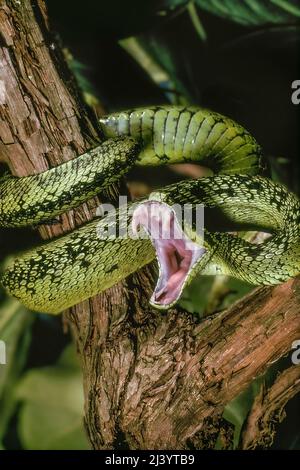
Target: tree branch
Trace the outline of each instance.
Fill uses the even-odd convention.
[[[262,288],[255,291],[228,310],[199,323],[193,316],[181,310],[171,310],[166,314],[150,309],[148,301],[155,277],[155,266],[151,265],[98,296],[72,308],[66,316],[74,334],[82,362],[84,379],[86,428],[94,449],[113,448],[118,441],[131,448],[145,448],[178,449],[203,445],[210,424],[220,417],[226,404],[249,385],[253,379],[267,370],[268,366],[290,350],[292,342],[300,336],[299,308],[300,300],[300,279],[272,288]],[[0,78],[1,82],[0,105],[0,153],[15,175],[24,175],[45,170],[83,152],[98,140],[96,121],[86,110],[59,48],[51,35],[43,2],[3,0],[0,11]],[[72,229],[94,215],[97,199],[63,216],[60,225],[41,229],[42,237],[49,237]]]
[[[268,390],[263,384],[259,393],[255,399],[251,410],[249,414],[242,433],[241,446],[242,449],[253,449],[270,447],[273,443],[276,431],[276,425],[282,422],[286,416],[284,409],[286,405],[296,394],[300,392],[300,366],[293,366],[281,373],[272,386]]]

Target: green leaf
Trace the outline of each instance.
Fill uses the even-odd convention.
[[[178,50],[175,50],[163,35],[146,33],[138,37],[134,37],[128,38],[119,42],[120,44],[146,72],[154,83],[164,90],[169,101],[174,104],[189,104],[192,100],[189,92],[183,83],[180,72],[184,65],[179,61],[177,56]]]
[[[195,30],[202,41],[206,41],[207,37],[206,33],[201,21],[196,7],[194,3],[195,2],[190,2],[187,8],[191,21],[195,29]]]
[[[216,15],[244,25],[261,25],[270,23],[279,24],[294,22],[300,18],[300,8],[298,0],[194,0],[199,7]]]
[[[14,299],[6,299],[2,304],[0,310],[0,340],[4,342],[5,346],[6,360],[6,364],[0,364],[0,414],[1,418],[0,423],[0,444],[6,432],[7,425],[11,417],[15,410],[17,403],[15,396],[15,387],[25,363],[31,338],[31,328],[35,316]]]
[[[239,442],[241,430],[244,422],[252,406],[254,399],[258,392],[263,381],[263,377],[259,377],[251,383],[249,387],[237,397],[229,403],[227,405],[224,411],[223,416],[226,420],[230,422],[235,426],[234,437],[234,441],[233,444],[235,449]]]
[[[74,348],[72,344],[66,348],[57,364],[53,366],[30,370],[18,385],[17,396],[21,403],[19,415],[18,428],[19,435],[22,445],[26,449],[36,450],[77,449],[90,449],[83,427],[83,401],[82,378]]]

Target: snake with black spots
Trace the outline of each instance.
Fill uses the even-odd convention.
[[[149,303],[158,308],[167,309],[178,301],[184,288],[198,274],[208,275],[225,274],[244,280],[255,285],[268,285],[281,283],[300,273],[300,203],[298,198],[285,187],[261,175],[263,164],[261,148],[249,132],[232,120],[216,112],[194,107],[165,106],[137,109],[111,114],[100,119],[100,127],[106,140],[99,146],[74,159],[42,173],[26,177],[4,176],[0,182],[0,226],[9,227],[30,226],[45,222],[90,198],[122,177],[135,165],[161,165],[186,162],[200,163],[213,171],[213,176],[192,180],[185,180],[157,190],[128,208],[122,207],[65,235],[34,248],[14,258],[4,270],[1,281],[8,293],[15,297],[32,310],[55,314],[109,288],[156,258],[159,266],[159,278]],[[199,205],[214,212],[215,221],[225,220],[246,230],[260,230],[270,235],[264,242],[253,243],[233,229],[215,230],[205,227],[202,231],[197,229],[196,209]],[[192,218],[180,220],[173,205],[188,205],[192,212]],[[116,236],[102,236],[114,227]],[[121,236],[122,229],[131,236]]]

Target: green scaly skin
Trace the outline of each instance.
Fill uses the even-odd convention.
[[[168,186],[164,192],[164,201],[168,204],[178,204],[183,200],[194,206],[200,202],[208,209],[221,209],[222,216],[231,222],[249,228],[258,229],[274,235],[261,245],[251,244],[242,238],[234,237],[228,233],[205,231],[203,246],[207,249],[207,254],[195,267],[195,273],[210,274],[227,274],[256,285],[269,285],[281,283],[299,274],[300,270],[300,204],[298,199],[283,186],[260,176],[249,177],[245,175],[217,176],[184,182],[179,191],[176,185]]]
[[[137,153],[139,149],[139,144],[131,138],[122,137],[114,140],[108,140],[99,146],[73,160],[40,174],[20,178],[12,176],[5,176],[0,184],[0,227],[19,227],[38,224],[44,221],[52,220],[56,216],[68,210],[77,206],[82,202],[92,197],[115,182],[128,171],[131,165],[135,162]]]
[[[208,110],[195,107],[179,107],[165,106],[138,109],[116,113],[100,119],[100,125],[106,138],[115,138],[119,136],[130,136],[142,142],[142,149],[137,160],[136,165],[157,165],[190,162],[200,162],[219,174],[243,174],[254,175],[259,173],[262,169],[262,155],[261,148],[253,137],[241,126],[230,119],[218,113]]]
[[[203,163],[220,175],[198,180],[186,181],[162,189],[160,193],[162,199],[170,205],[177,203],[203,204],[208,208],[216,208],[231,221],[258,227],[272,233],[273,237],[260,245],[252,245],[244,240],[225,233],[205,232],[204,240],[199,241],[192,227],[187,227],[188,236],[196,241],[201,242],[206,249],[206,253],[190,272],[185,285],[199,272],[203,274],[228,274],[255,284],[277,284],[299,274],[300,270],[299,226],[300,208],[299,200],[284,187],[258,175],[261,170],[261,149],[255,140],[244,128],[218,113],[196,108],[168,107],[156,107],[112,114],[99,120],[105,137],[116,139],[107,141],[100,146],[78,158],[41,174],[22,178],[6,177],[0,185],[0,226],[18,226],[39,223],[61,213],[94,195],[102,188],[114,182],[132,166],[135,160],[138,165],[158,165],[191,161]],[[118,238],[101,240],[98,233],[116,224],[112,214],[104,219],[93,221],[69,234],[33,249],[19,257],[4,272],[2,282],[7,291],[33,310],[50,313],[57,313],[112,286],[154,259],[155,251],[149,239]],[[117,224],[121,230],[131,225],[131,217],[121,209],[117,214]],[[138,144],[142,150],[138,152]]]

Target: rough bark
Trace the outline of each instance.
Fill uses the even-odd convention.
[[[153,286],[155,269],[152,265],[98,296],[72,308],[65,316],[72,329],[82,362],[85,397],[85,424],[92,446],[97,449],[114,447],[117,442],[131,448],[197,448],[204,445],[210,432],[215,436],[216,425],[225,405],[249,385],[252,380],[266,371],[268,366],[290,350],[292,342],[300,337],[299,307],[300,303],[300,279],[292,280],[278,287],[258,289],[228,310],[199,323],[192,315],[180,310],[171,310],[167,314],[151,310],[148,303],[149,293]],[[13,173],[19,176],[41,171],[74,157],[98,141],[97,123],[87,112],[59,48],[51,34],[43,1],[17,1],[5,0],[0,2],[0,154]],[[50,237],[72,229],[93,216],[98,201],[94,200],[61,218],[61,224],[41,228],[42,237]]]
[[[276,432],[276,427],[286,416],[285,411],[285,407],[289,400],[293,398],[296,394],[300,392],[300,366],[294,366],[287,369],[279,375],[273,385],[268,390],[263,383],[260,390],[256,397],[243,429],[240,448],[245,449],[255,449],[269,447],[272,445]]]

